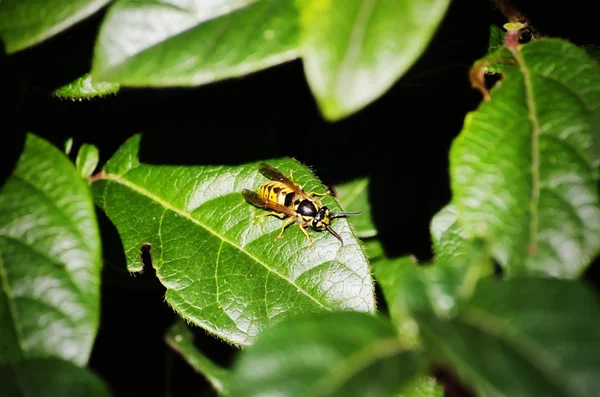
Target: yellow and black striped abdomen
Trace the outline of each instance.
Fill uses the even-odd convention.
[[[294,199],[296,195],[295,191],[286,185],[279,182],[267,182],[260,186],[258,193],[260,197],[268,201],[291,208],[295,200]]]

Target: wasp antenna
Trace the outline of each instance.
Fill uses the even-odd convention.
[[[340,235],[338,234],[332,229],[328,226],[326,226],[326,229],[340,241],[342,247],[344,245],[343,241]]]
[[[362,214],[362,211],[358,211],[354,212],[334,212],[330,214],[331,218],[334,218],[342,216],[351,215],[357,215]]]

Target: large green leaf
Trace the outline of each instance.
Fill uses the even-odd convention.
[[[369,178],[360,178],[338,185],[334,186],[337,198],[344,211],[362,211],[362,214],[354,219],[353,223],[356,233],[359,238],[367,238],[377,236],[377,231],[373,222],[368,194],[369,182]]]
[[[55,358],[35,358],[8,364],[0,365],[0,396],[5,397],[108,397],[112,394],[103,382],[87,369],[81,368],[69,362]]]
[[[87,363],[98,325],[99,313],[100,239],[91,196],[88,187],[66,156],[48,142],[30,134],[26,140],[24,151],[13,173],[0,191],[0,310],[0,363],[27,358],[54,356],[82,365]]]
[[[139,134],[131,139],[115,154],[95,180],[93,190],[97,202],[118,229],[125,249],[130,271],[141,270],[140,247],[150,243],[153,262],[158,277],[167,289],[167,301],[186,319],[226,340],[236,344],[249,345],[262,328],[291,314],[327,310],[342,309],[374,312],[373,287],[367,260],[346,219],[338,218],[332,221],[332,228],[343,237],[344,247],[329,233],[309,230],[316,249],[311,249],[299,227],[291,225],[277,243],[273,241],[279,232],[283,221],[271,216],[253,220],[253,216],[267,213],[245,202],[241,193],[244,188],[256,190],[267,179],[260,175],[256,163],[239,166],[155,166],[138,163]],[[290,159],[277,159],[268,162],[286,172],[293,167],[295,180],[309,191],[327,191],[307,168]],[[330,196],[322,200],[333,211],[341,211],[335,199]]]
[[[177,322],[169,329],[166,340],[170,347],[176,351],[198,372],[204,376],[220,396],[229,396],[229,383],[230,371],[216,364],[195,347],[193,335],[191,331],[185,323],[181,320],[177,320]]]
[[[1,0],[0,5],[0,36],[4,42],[7,53],[12,53],[29,47],[53,36],[94,13],[111,0]]]
[[[592,129],[594,112],[600,107],[600,66],[581,49],[558,39],[541,39],[518,47],[513,64],[505,64],[503,82],[491,91],[491,98],[466,117],[463,130],[451,148],[451,167],[453,202],[457,207],[461,224],[468,236],[484,237],[491,242],[494,255],[509,276],[521,274],[541,274],[559,277],[576,277],[586,268],[600,247],[600,213],[597,190],[599,160]],[[499,57],[511,54],[501,48]]]
[[[411,67],[428,45],[449,4],[448,0],[296,0],[300,7],[302,54],[307,79],[325,117],[331,120],[337,120],[361,109],[384,93]]]
[[[95,48],[92,75],[100,80],[111,81],[130,86],[191,86],[203,84],[230,77],[243,75],[297,58],[298,29],[297,24],[297,13],[292,0],[220,0],[216,1],[188,0],[174,2],[158,2],[154,0],[119,0],[111,9],[104,22]]]
[[[233,370],[230,395],[247,397],[273,395],[289,397],[296,396],[345,396],[387,396],[394,395],[415,376],[418,365],[412,354],[406,351],[398,339],[392,326],[386,320],[361,313],[327,313],[317,315],[292,318],[265,331],[253,346],[241,355]]]
[[[415,314],[425,346],[439,359],[453,366],[463,378],[479,391],[479,395],[516,397],[543,396],[581,397],[595,395],[600,389],[600,321],[600,307],[595,296],[581,284],[569,280],[551,279],[518,278],[502,281],[490,278],[480,281],[471,300],[460,305],[458,317],[446,320],[439,319],[430,313]]]

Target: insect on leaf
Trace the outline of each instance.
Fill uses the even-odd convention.
[[[248,204],[241,193],[245,188],[256,191],[260,185],[268,180],[258,172],[258,163],[235,166],[159,166],[140,163],[138,159],[139,134],[124,144],[94,179],[93,190],[96,201],[117,228],[125,248],[129,269],[134,272],[143,269],[139,249],[146,244],[151,244],[152,263],[160,280],[167,289],[166,299],[185,319],[234,344],[249,345],[263,328],[293,314],[334,310],[375,311],[373,288],[368,262],[356,236],[351,231],[347,218],[335,218],[330,225],[344,239],[344,247],[331,233],[308,230],[316,248],[312,250],[298,226],[292,225],[287,228],[281,240],[274,242],[274,238],[279,234],[283,220],[272,216],[252,219],[266,211]],[[265,161],[284,172],[293,167],[295,181],[304,186],[306,191],[326,192],[326,190],[307,168],[292,159],[285,158]],[[321,201],[333,211],[342,210],[333,197],[327,196]]]

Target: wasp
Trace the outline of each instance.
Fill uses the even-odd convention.
[[[363,212],[331,212],[316,196],[326,196],[332,194],[329,191],[325,193],[305,192],[301,185],[295,183],[293,177],[293,170],[290,168],[290,179],[283,175],[277,168],[262,162],[259,166],[259,172],[272,181],[263,183],[259,188],[258,193],[244,188],[242,194],[247,202],[258,207],[269,210],[268,213],[255,216],[254,219],[266,216],[273,215],[283,219],[287,218],[283,224],[280,233],[275,239],[276,242],[281,238],[287,226],[297,223],[309,242],[310,247],[314,249],[314,245],[305,227],[310,227],[318,231],[327,230],[340,241],[343,247],[343,240],[329,225],[332,219],[343,216],[360,214]]]

